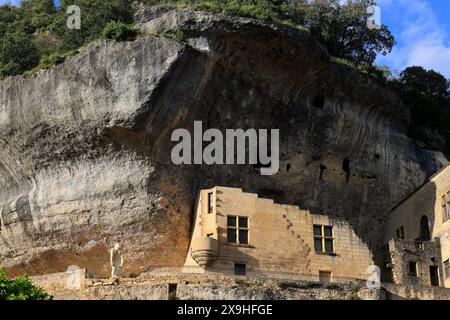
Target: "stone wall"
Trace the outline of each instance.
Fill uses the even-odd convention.
[[[446,168],[434,175],[425,185],[399,205],[391,214],[386,224],[384,239],[386,243],[391,239],[396,239],[396,230],[403,226],[406,240],[414,240],[420,237],[420,230],[421,220],[424,215],[429,219],[431,238],[438,238],[441,246],[441,259],[438,264],[442,273],[443,271],[443,261],[450,259],[450,220],[445,220],[444,215],[442,197],[447,195],[450,191],[450,166]],[[450,288],[450,278],[446,278],[441,272],[444,278],[444,282],[446,287]],[[450,197],[447,196],[449,203]]]
[[[421,285],[404,285],[384,284],[382,286],[386,293],[385,296],[387,300],[450,300],[450,290],[447,288],[443,288],[433,287]]]
[[[381,298],[379,291],[364,289],[362,283],[321,284],[317,282],[301,281],[290,279],[260,279],[249,277],[239,277],[223,275],[189,275],[171,272],[158,272],[154,273],[145,273],[137,278],[122,278],[118,283],[114,283],[109,280],[95,279],[82,279],[80,289],[68,289],[66,282],[68,274],[64,273],[32,277],[32,281],[58,300],[165,300],[169,299],[192,300],[275,300],[280,299],[287,300],[338,300],[361,299],[373,300]]]
[[[247,273],[253,275],[268,274],[272,277],[282,277],[285,273],[292,277],[307,277],[318,281],[320,272],[330,272],[332,281],[346,281],[350,279],[367,279],[367,268],[373,264],[372,256],[368,247],[355,233],[349,224],[341,220],[321,215],[314,215],[295,206],[275,204],[273,200],[260,198],[255,194],[245,193],[240,189],[221,187],[209,190],[203,190],[200,195],[199,206],[197,210],[197,218],[193,233],[192,244],[199,237],[209,237],[218,241],[218,248],[217,257],[206,267],[206,272],[229,273],[234,273],[234,263],[245,264],[247,269]],[[238,245],[229,242],[227,238],[227,216],[236,216],[248,218],[248,244]],[[333,226],[333,241],[334,251],[328,254],[315,251],[313,229],[314,225]],[[212,212],[208,212],[208,196],[212,192],[216,204]],[[186,272],[191,272],[187,267],[195,267],[195,261],[190,257],[191,252],[197,248],[191,248],[186,263]]]
[[[405,285],[413,285],[430,286],[432,285],[431,280],[430,267],[434,267],[438,268],[438,286],[440,285],[444,286],[442,265],[441,261],[441,248],[439,242],[431,242],[433,241],[422,242],[399,240],[391,240],[386,248],[388,251],[389,260],[384,261],[383,266],[385,269],[387,263],[391,264],[392,282],[396,284]],[[411,275],[409,263],[415,263],[417,272],[416,275]]]

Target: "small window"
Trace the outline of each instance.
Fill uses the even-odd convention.
[[[177,284],[169,284],[168,289],[168,294],[169,300],[176,300],[177,296]]]
[[[444,274],[446,279],[450,278],[450,261],[448,258],[445,262],[444,260]]]
[[[244,264],[238,264],[236,263],[234,267],[235,271],[235,275],[241,276],[245,276],[246,274],[246,265]]]
[[[334,252],[334,246],[333,229],[331,226],[315,225],[313,227],[314,242],[314,246],[316,253],[320,253],[333,254]]]
[[[227,219],[227,231],[228,243],[233,243],[243,245],[248,245],[249,241],[248,217],[228,216]]]
[[[211,191],[211,193],[208,193],[208,212],[209,214],[213,213],[214,209],[214,195]]]
[[[399,239],[404,240],[405,238],[405,236],[404,227],[402,226],[396,230],[396,235],[398,240]]]
[[[331,279],[332,273],[328,271],[319,271],[319,282],[325,284],[330,283],[331,281]]]
[[[213,238],[214,234],[212,232],[211,234],[207,234],[208,239],[209,238]]]
[[[417,271],[417,262],[413,261],[410,261],[409,264],[409,275],[412,277],[416,277],[418,276]]]
[[[443,222],[445,222],[450,219],[450,195],[448,194],[443,196],[442,197],[442,201],[441,199],[443,214]]]

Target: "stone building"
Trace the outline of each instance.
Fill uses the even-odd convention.
[[[255,194],[244,193],[241,189],[218,187],[201,191],[197,203],[196,214],[190,247],[183,270],[184,273],[223,273],[228,274],[291,278],[325,282],[341,282],[358,279],[367,280],[367,268],[373,264],[373,258],[366,244],[354,233],[353,229],[348,223],[322,215],[313,215],[295,206],[275,204],[273,200],[260,198]]]
[[[385,226],[384,240],[385,246],[380,249],[378,265],[382,265],[382,281],[403,285],[415,285],[438,286],[450,288],[450,165],[434,175],[418,190],[393,209]]]

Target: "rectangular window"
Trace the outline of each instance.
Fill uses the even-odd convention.
[[[331,282],[331,279],[332,273],[328,271],[319,271],[319,282],[323,284],[327,284]]]
[[[399,239],[404,240],[405,238],[405,234],[404,227],[402,226],[396,230],[396,235],[398,240]]]
[[[208,212],[209,214],[213,213],[214,209],[214,193],[212,192],[210,193],[208,193]]]
[[[313,228],[314,242],[314,246],[316,253],[323,253],[330,254],[334,253],[334,246],[333,227],[329,226],[319,225],[314,225]]]
[[[448,258],[445,262],[444,260],[444,274],[446,279],[449,278],[450,278],[450,261]]]
[[[235,275],[241,276],[245,276],[246,274],[246,265],[244,264],[237,264],[236,262],[235,267]]]
[[[243,245],[248,245],[249,241],[249,237],[248,218],[246,217],[232,216],[227,216],[227,231],[228,243],[233,243]]]
[[[417,277],[417,262],[413,261],[410,261],[409,264],[409,275],[412,277]]]
[[[450,219],[450,203],[447,203],[445,207],[444,206],[444,211],[443,222],[445,222]]]

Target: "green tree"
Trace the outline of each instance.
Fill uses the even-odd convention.
[[[20,32],[6,32],[0,40],[0,77],[4,77],[12,75],[17,75],[22,73],[27,70],[29,70],[36,66],[39,62],[39,58],[36,47],[32,41],[30,41],[30,36],[23,32],[19,31]]]
[[[322,0],[312,2],[305,0],[296,0],[287,7],[287,15],[298,24],[304,25],[311,31],[312,35],[327,47],[331,55],[349,60],[359,64],[363,63],[372,66],[378,54],[385,55],[391,51],[395,43],[395,39],[385,25],[381,26],[381,29],[368,29],[367,24],[368,17],[367,10],[371,1],[363,0],[352,2],[348,2],[342,5],[339,2]]]
[[[400,94],[405,104],[409,109],[411,114],[411,121],[410,134],[412,137],[427,143],[430,148],[441,150],[450,155],[450,128],[447,127],[450,120],[450,82],[441,74],[432,70],[426,70],[421,67],[415,66],[407,68],[401,72],[398,78],[390,81],[390,85]]]
[[[33,285],[29,277],[23,276],[13,279],[8,278],[4,270],[0,268],[0,300],[49,300],[53,298],[51,297],[40,288]]]
[[[101,37],[102,31],[110,21],[114,21],[129,24],[133,22],[133,14],[132,1],[126,0],[60,0],[60,12],[55,16],[55,20],[51,28],[61,39],[61,51],[66,51],[76,49],[91,41]],[[67,15],[67,8],[72,5],[77,5],[81,11],[81,30],[71,30],[66,27]]]
[[[407,68],[401,72],[400,77],[392,82],[393,85],[400,93],[404,101],[410,108],[414,127],[418,127],[425,126],[437,128],[448,125],[441,123],[442,117],[437,115],[446,113],[449,106],[449,88],[450,90],[449,82],[443,75],[433,70],[425,70],[423,67],[415,66]]]

